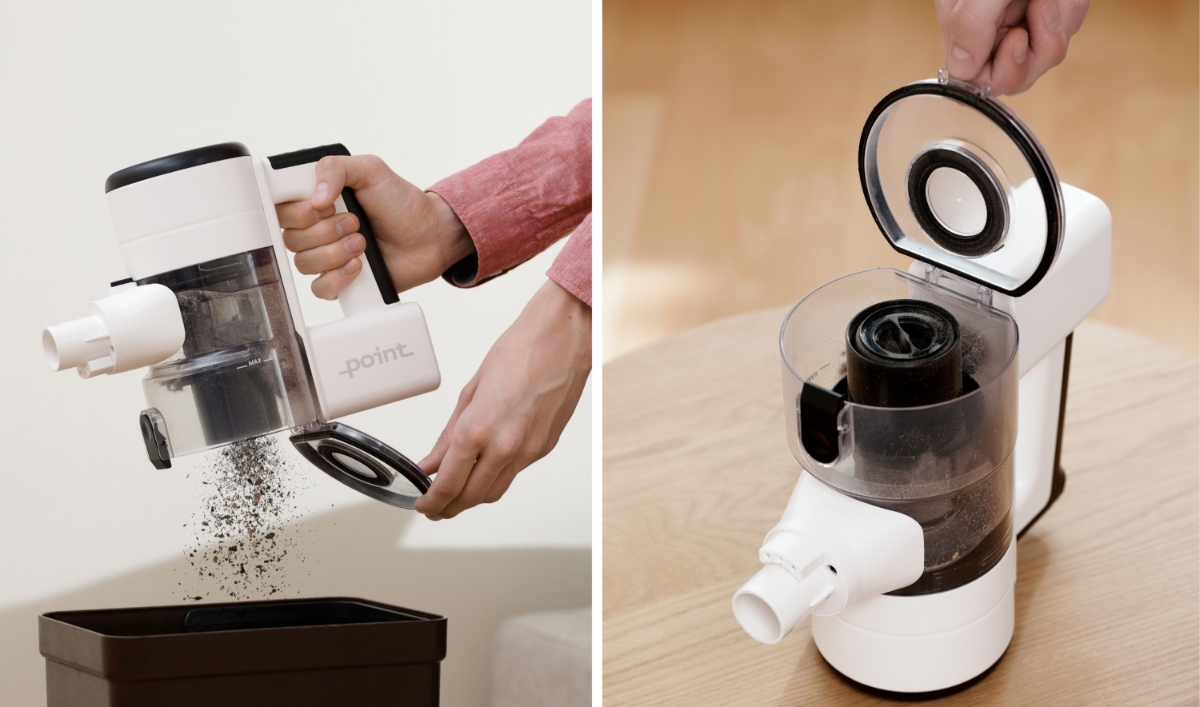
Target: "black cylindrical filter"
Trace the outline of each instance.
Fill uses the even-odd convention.
[[[861,311],[851,321],[846,331],[846,380],[851,400],[858,404],[879,407],[915,407],[943,402],[957,397],[962,389],[962,345],[959,324],[952,314],[940,306],[920,300],[903,299],[880,302]]]
[[[963,334],[957,318],[945,308],[922,300],[896,299],[877,303],[855,314],[846,331],[846,388],[853,403],[881,408],[911,408],[947,402],[978,389],[977,383],[963,372]],[[909,499],[868,499],[873,504],[905,514],[920,523],[926,542],[926,571],[917,582],[890,594],[916,595],[942,591],[966,584],[996,564],[1011,540],[1011,461],[998,459],[998,470],[961,489]],[[911,483],[920,481],[923,470],[937,475],[937,467],[927,468],[921,457],[934,449],[945,461],[955,460],[957,449],[970,444],[974,436],[988,434],[988,410],[978,398],[952,407],[933,407],[923,413],[920,427],[898,432],[891,417],[879,417],[876,424],[860,420],[856,427],[857,456],[868,462],[874,478],[903,475]],[[992,531],[980,539],[980,526],[992,525]],[[974,539],[963,553],[965,537]]]

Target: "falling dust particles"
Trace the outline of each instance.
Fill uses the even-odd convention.
[[[201,474],[199,501],[184,527],[187,539],[184,554],[193,572],[178,583],[186,601],[200,601],[205,599],[234,600],[277,598],[287,596],[295,578],[307,574],[302,538],[303,528],[292,522],[304,515],[300,498],[312,485],[285,452],[286,447],[274,436],[264,436],[231,444],[209,453]]]

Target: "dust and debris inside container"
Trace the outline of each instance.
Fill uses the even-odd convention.
[[[1017,328],[1012,316],[949,286],[967,287],[949,276],[929,280],[887,267],[843,276],[812,291],[787,314],[780,338],[789,446],[807,472],[849,497],[910,516],[921,525],[924,544],[924,572],[916,582],[891,594],[916,595],[943,592],[970,583],[999,563],[1012,541],[1013,455],[1017,428]],[[819,417],[801,401],[803,392],[816,387],[843,403],[831,416],[835,423],[830,455],[820,460],[809,451],[804,421]],[[856,351],[854,339],[871,338],[877,350],[870,359]],[[890,340],[901,333],[885,328],[889,323],[905,330],[906,344]],[[920,368],[916,386],[905,379]],[[866,377],[852,390],[850,379]]]
[[[141,279],[138,286],[157,284],[170,288],[176,295],[186,334],[180,353],[148,369],[142,384],[148,407],[158,411],[161,434],[168,439],[172,458],[315,422],[318,416],[315,388],[291,316],[273,247],[268,246]]]
[[[324,598],[276,601],[57,612],[39,616],[39,650],[46,659],[47,707],[238,706],[285,705],[299,707],[338,705],[423,707],[439,705],[440,663],[445,658],[447,620],[440,616],[356,598]]]

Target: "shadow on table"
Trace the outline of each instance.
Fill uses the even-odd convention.
[[[1015,600],[1015,616],[1014,643],[1019,642],[1028,611],[1037,593],[1051,558],[1050,546],[1040,538],[1030,533],[1018,542],[1018,568],[1017,572],[1018,582]]]
[[[303,548],[303,561],[292,564],[286,596],[356,596],[443,615],[449,618],[448,656],[442,667],[442,692],[444,705],[490,705],[493,636],[499,624],[510,616],[534,610],[582,607],[591,603],[591,552],[587,549],[414,550],[397,547],[397,539],[415,515],[380,504],[365,504],[311,517],[282,531],[296,535]],[[165,562],[107,580],[88,587],[0,611],[0,676],[5,704],[44,705],[44,661],[38,651],[36,616],[49,611],[178,604],[195,571],[182,556],[178,560]],[[204,600],[208,602],[230,601],[214,592]]]

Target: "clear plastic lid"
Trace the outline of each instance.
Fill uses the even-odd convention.
[[[1061,187],[1049,158],[1028,127],[1008,108],[990,96],[987,87],[951,80],[942,73],[938,79],[912,83],[891,93],[874,108],[863,130],[859,151],[860,177],[865,195],[879,228],[896,250],[1003,293],[1018,296],[1035,286],[1050,268],[1059,252],[1064,225]]]
[[[432,482],[418,465],[392,447],[369,435],[342,423],[334,422],[310,425],[290,438],[292,443],[307,460],[333,478],[365,495],[393,506],[412,509],[417,501],[430,487]]]

